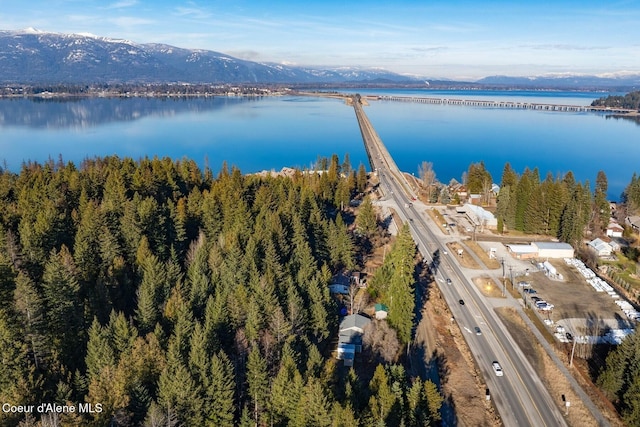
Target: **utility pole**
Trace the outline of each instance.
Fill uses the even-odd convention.
[[[512,290],[514,289],[513,272],[513,265],[509,265],[510,277],[512,286]]]
[[[505,272],[504,257],[501,257],[500,261],[502,266],[502,296],[504,297],[506,293],[506,283]]]

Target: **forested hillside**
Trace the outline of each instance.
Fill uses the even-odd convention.
[[[224,167],[217,177],[188,160],[98,158],[78,165],[58,163],[25,164],[18,175],[4,169],[0,175],[0,319],[0,402],[16,405],[35,405],[48,402],[77,408],[75,413],[26,414],[8,411],[0,412],[0,424],[10,426],[129,426],[320,425],[351,426],[403,421],[404,425],[421,425],[438,419],[439,399],[433,384],[409,379],[401,365],[381,366],[363,382],[355,371],[340,373],[330,353],[338,322],[338,306],[329,295],[328,284],[333,272],[356,265],[355,239],[342,218],[341,209],[367,185],[363,166],[357,173],[336,157],[318,163],[324,174],[297,172],[292,178],[247,176]],[[93,404],[93,413],[77,413],[80,402]]]
[[[623,96],[616,95],[612,95],[602,98],[600,98],[592,102],[591,106],[596,106],[613,107],[629,109],[636,109],[640,110],[640,91],[634,91],[627,94]]]

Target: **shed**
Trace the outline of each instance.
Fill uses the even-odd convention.
[[[375,310],[375,318],[379,320],[386,319],[386,318],[388,314],[388,307],[385,305],[380,303],[376,303],[374,308]]]
[[[567,243],[559,242],[533,242],[532,245],[536,247],[538,251],[537,258],[574,258],[574,250],[572,246]]]

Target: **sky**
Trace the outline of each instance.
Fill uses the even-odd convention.
[[[493,75],[526,76],[569,74],[606,75],[616,73],[640,73],[640,1],[593,0],[571,1],[511,1],[345,0],[288,0],[225,0],[193,1],[171,0],[0,0],[0,30],[18,30],[30,27],[46,32],[69,33],[85,33],[143,43],[164,43],[185,48],[207,49],[254,61],[307,66],[339,66],[381,68],[394,72],[428,78],[475,79]]]

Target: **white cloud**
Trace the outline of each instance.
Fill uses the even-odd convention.
[[[108,5],[104,8],[107,9],[117,9],[126,8],[134,6],[138,3],[137,0],[123,0]]]
[[[122,17],[110,18],[108,20],[109,22],[117,26],[126,28],[139,26],[144,25],[150,25],[155,23],[155,21],[149,19],[136,17],[132,16],[120,16]]]
[[[196,19],[202,19],[202,20],[211,18],[213,16],[212,12],[206,9],[197,7],[179,7],[174,8],[174,15],[181,17],[186,17]]]

